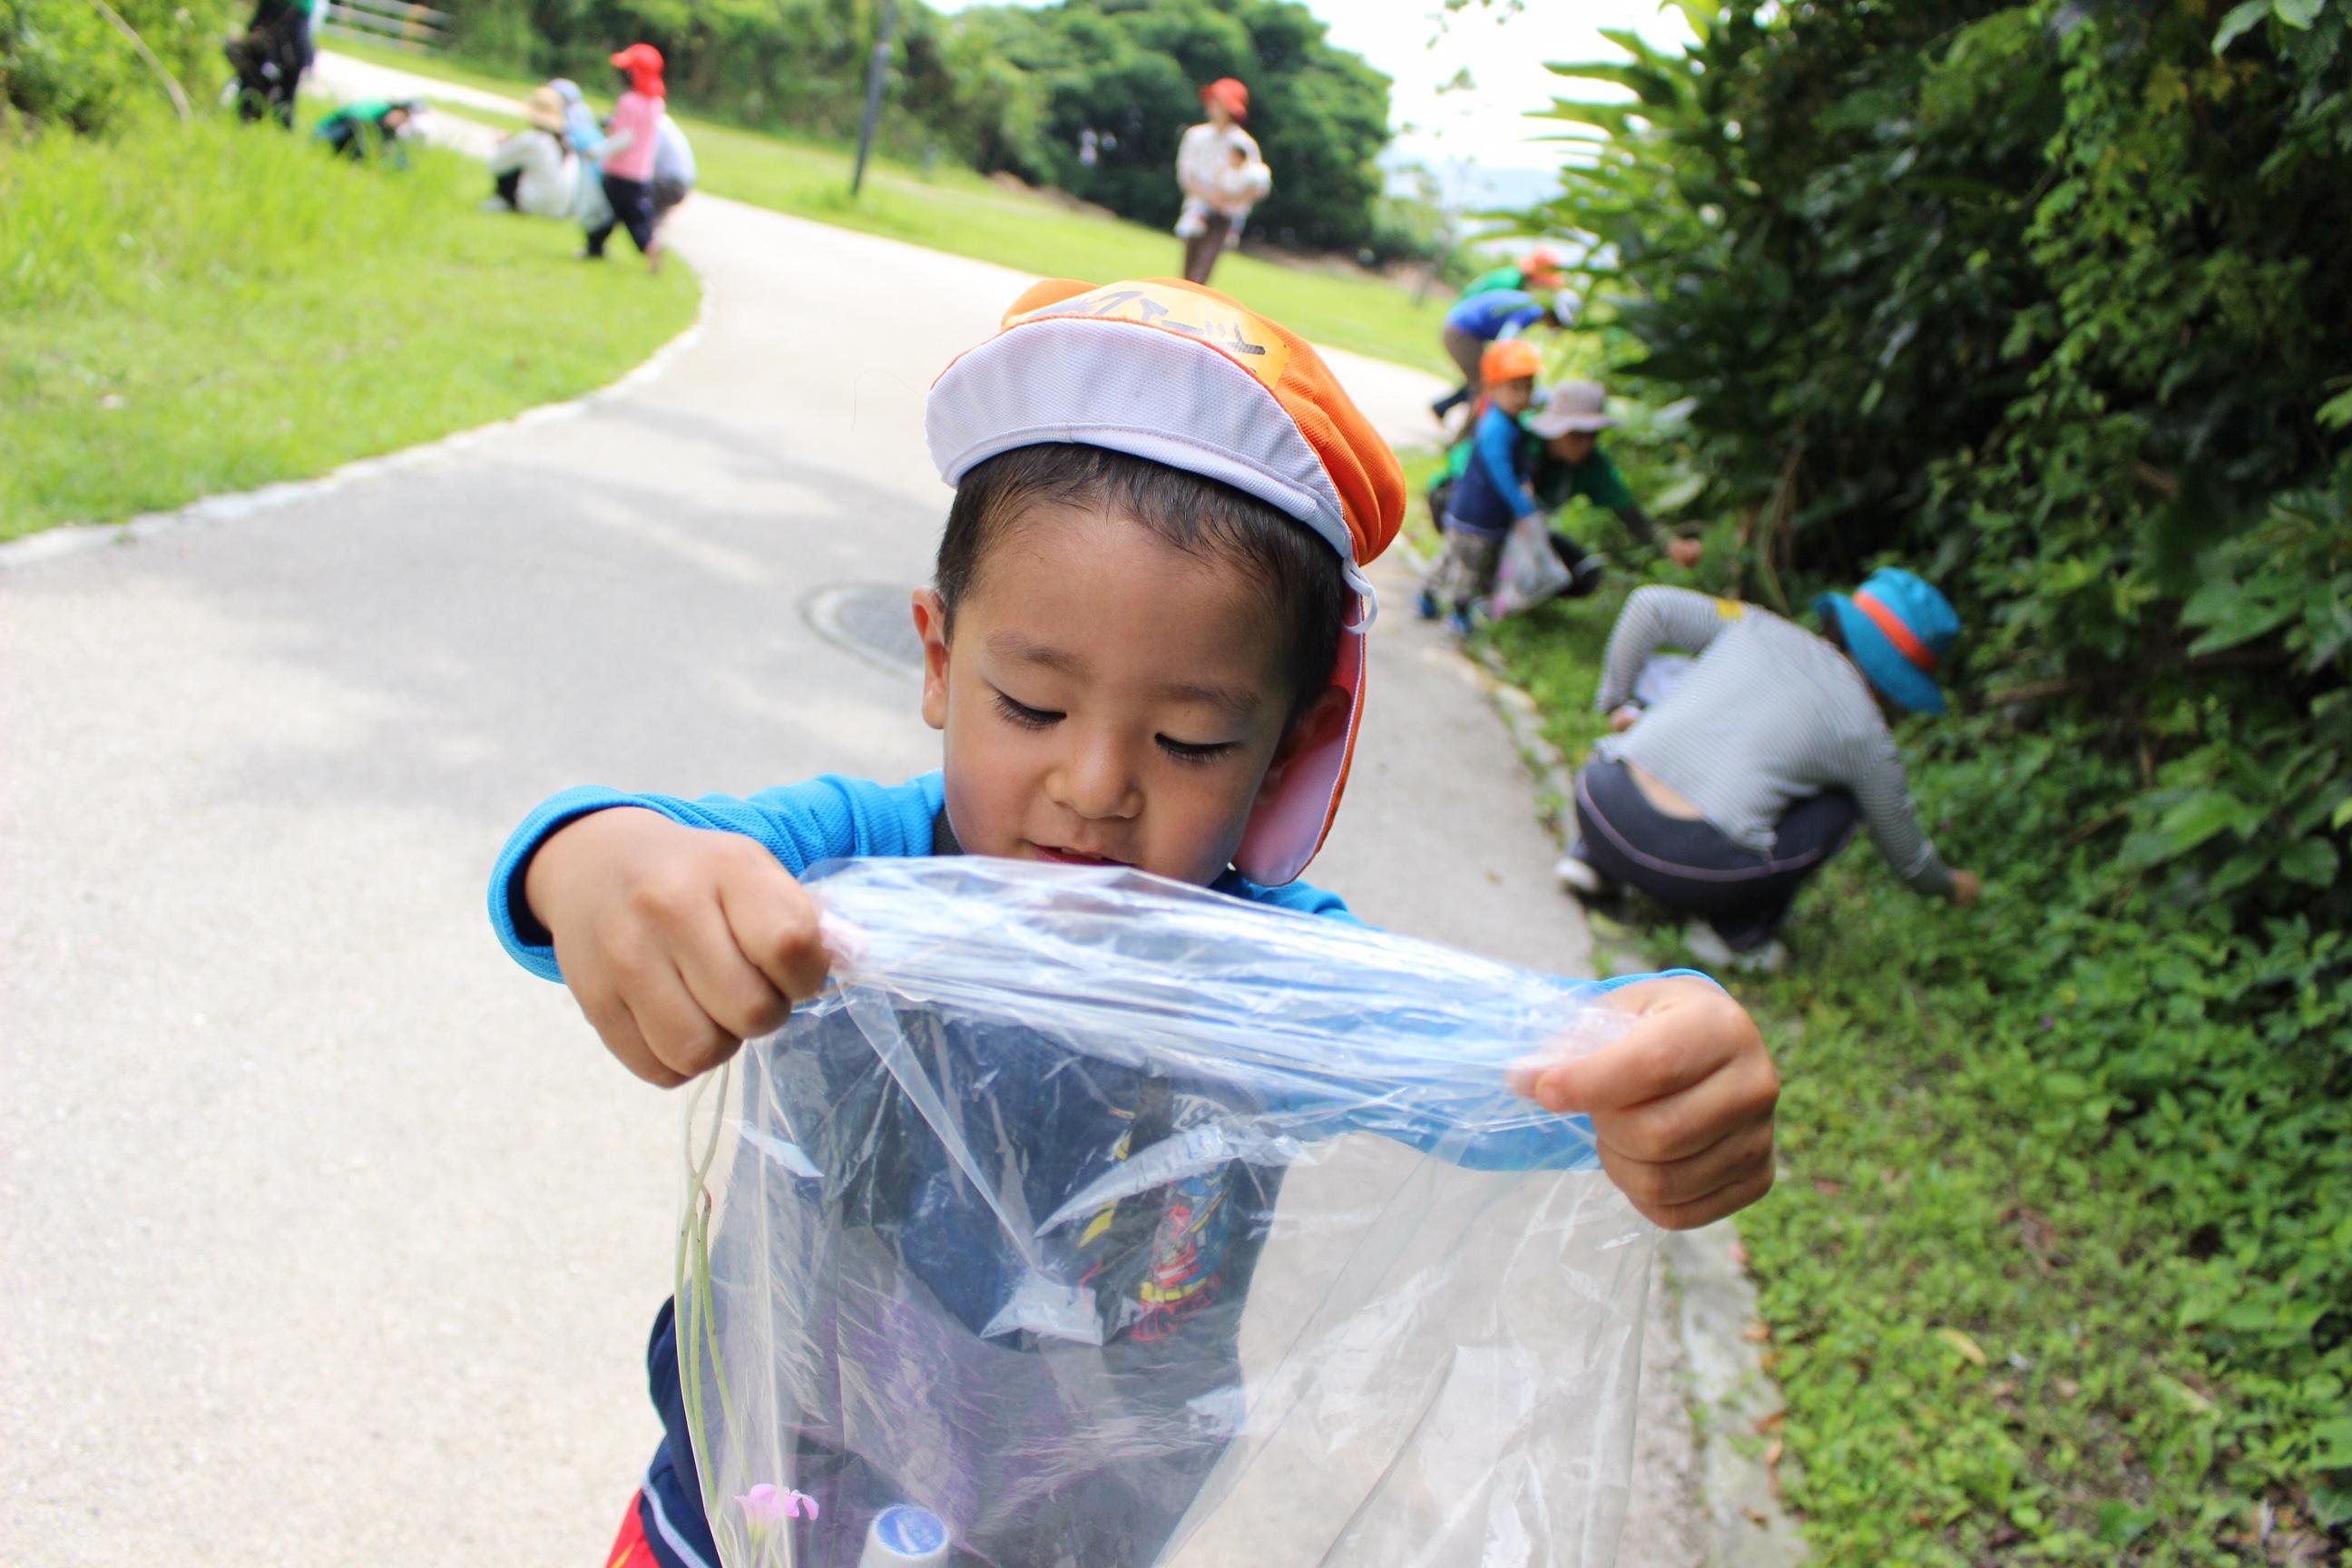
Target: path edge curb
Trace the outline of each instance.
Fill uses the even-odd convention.
[[[194,527],[228,522],[333,492],[352,483],[458,453],[508,431],[580,416],[598,404],[655,380],[700,341],[711,313],[714,290],[698,274],[699,299],[694,319],[642,361],[613,381],[562,400],[532,406],[502,418],[451,433],[417,445],[351,460],[316,478],[277,481],[251,490],[204,497],[173,509],[141,514],[116,523],[62,522],[16,540],[0,542],[0,574],[111,546],[129,546]]]
[[[1810,1559],[1802,1535],[1780,1501],[1780,1486],[1765,1458],[1770,1444],[1762,1432],[1784,1407],[1780,1390],[1762,1363],[1762,1349],[1745,1333],[1759,1319],[1756,1289],[1747,1275],[1736,1222],[1727,1219],[1696,1230],[1664,1233],[1662,1245],[1676,1331],[1684,1352],[1685,1388],[1697,1445],[1696,1500],[1706,1522],[1704,1568],[1790,1568]],[[1541,710],[1532,695],[1511,680],[1499,656],[1481,643],[1461,649],[1536,784],[1538,819],[1566,846],[1573,797],[1572,775],[1561,752],[1543,733]],[[1433,563],[1407,540],[1395,545],[1409,568],[1425,579]],[[1604,947],[1616,944],[1596,932],[1596,955]]]

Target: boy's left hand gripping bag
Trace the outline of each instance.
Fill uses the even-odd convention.
[[[1627,1494],[1640,1338],[1654,1234],[1599,1170],[1589,1126],[1510,1095],[1505,1071],[1534,1054],[1603,1045],[1629,1022],[1588,986],[1131,873],[943,858],[845,863],[814,876],[841,955],[834,986],[701,1087],[688,1119],[689,1182],[678,1290],[681,1385],[709,1520],[727,1568],[870,1568],[909,1563],[1060,1568],[1496,1564],[1550,1568],[1610,1563]]]

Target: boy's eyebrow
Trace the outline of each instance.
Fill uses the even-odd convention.
[[[999,657],[1041,667],[1076,677],[1083,677],[1087,669],[1087,660],[1076,652],[1057,648],[1008,629],[993,633],[986,639],[989,649]],[[1181,701],[1197,702],[1220,709],[1239,721],[1254,718],[1261,704],[1258,692],[1193,682],[1171,682],[1158,689],[1161,696]]]
[[[1220,709],[1236,721],[1245,721],[1254,717],[1261,703],[1257,693],[1230,688],[1192,683],[1173,683],[1160,688],[1161,694],[1177,700],[1201,703]]]
[[[1001,657],[1043,667],[1069,675],[1083,675],[1087,668],[1085,659],[1077,654],[1037,642],[1013,630],[1003,630],[991,635],[986,641],[990,650]]]

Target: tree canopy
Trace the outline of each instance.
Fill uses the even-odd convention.
[[[1359,58],[1330,44],[1324,25],[1297,0],[1067,0],[1039,10],[1001,7],[966,13],[960,20],[992,56],[1027,78],[1041,97],[1031,133],[991,150],[997,164],[1147,223],[1172,223],[1180,200],[1171,172],[1181,131],[1202,118],[1197,89],[1219,77],[1236,77],[1251,89],[1250,129],[1275,171],[1275,191],[1252,217],[1252,230],[1301,247],[1353,249],[1369,240],[1381,181],[1375,161],[1388,139],[1389,79]]]
[[[1381,179],[1375,161],[1388,139],[1389,80],[1359,58],[1329,44],[1324,26],[1297,0],[1073,0],[1040,9],[982,6],[948,17],[911,0],[903,5],[885,134],[900,147],[936,143],[980,168],[1059,188],[1143,223],[1172,224],[1181,199],[1172,176],[1181,131],[1202,117],[1197,88],[1219,76],[1239,77],[1252,90],[1251,131],[1264,144],[1276,175],[1274,193],[1253,216],[1253,231],[1297,247],[1355,249],[1373,240]],[[609,75],[603,59],[615,39],[647,38],[670,58],[672,91],[700,110],[744,122],[845,137],[856,129],[865,66],[880,16],[875,0],[487,0],[458,14],[458,46],[472,55],[527,69]]]

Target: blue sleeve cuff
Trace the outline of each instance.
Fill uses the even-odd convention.
[[[1716,986],[1719,990],[1727,989],[1715,978],[1701,972],[1687,968],[1674,968],[1666,971],[1622,976],[1597,982],[1598,988],[1606,993],[1633,984],[1669,978],[1690,978],[1696,979]]]
[[[530,914],[524,895],[524,879],[531,857],[549,837],[578,817],[606,808],[646,805],[642,798],[607,788],[590,786],[567,790],[547,800],[532,811],[509,838],[495,865],[489,886],[489,913],[493,928],[507,953],[524,968],[541,978],[560,983],[562,979],[549,933]]]

